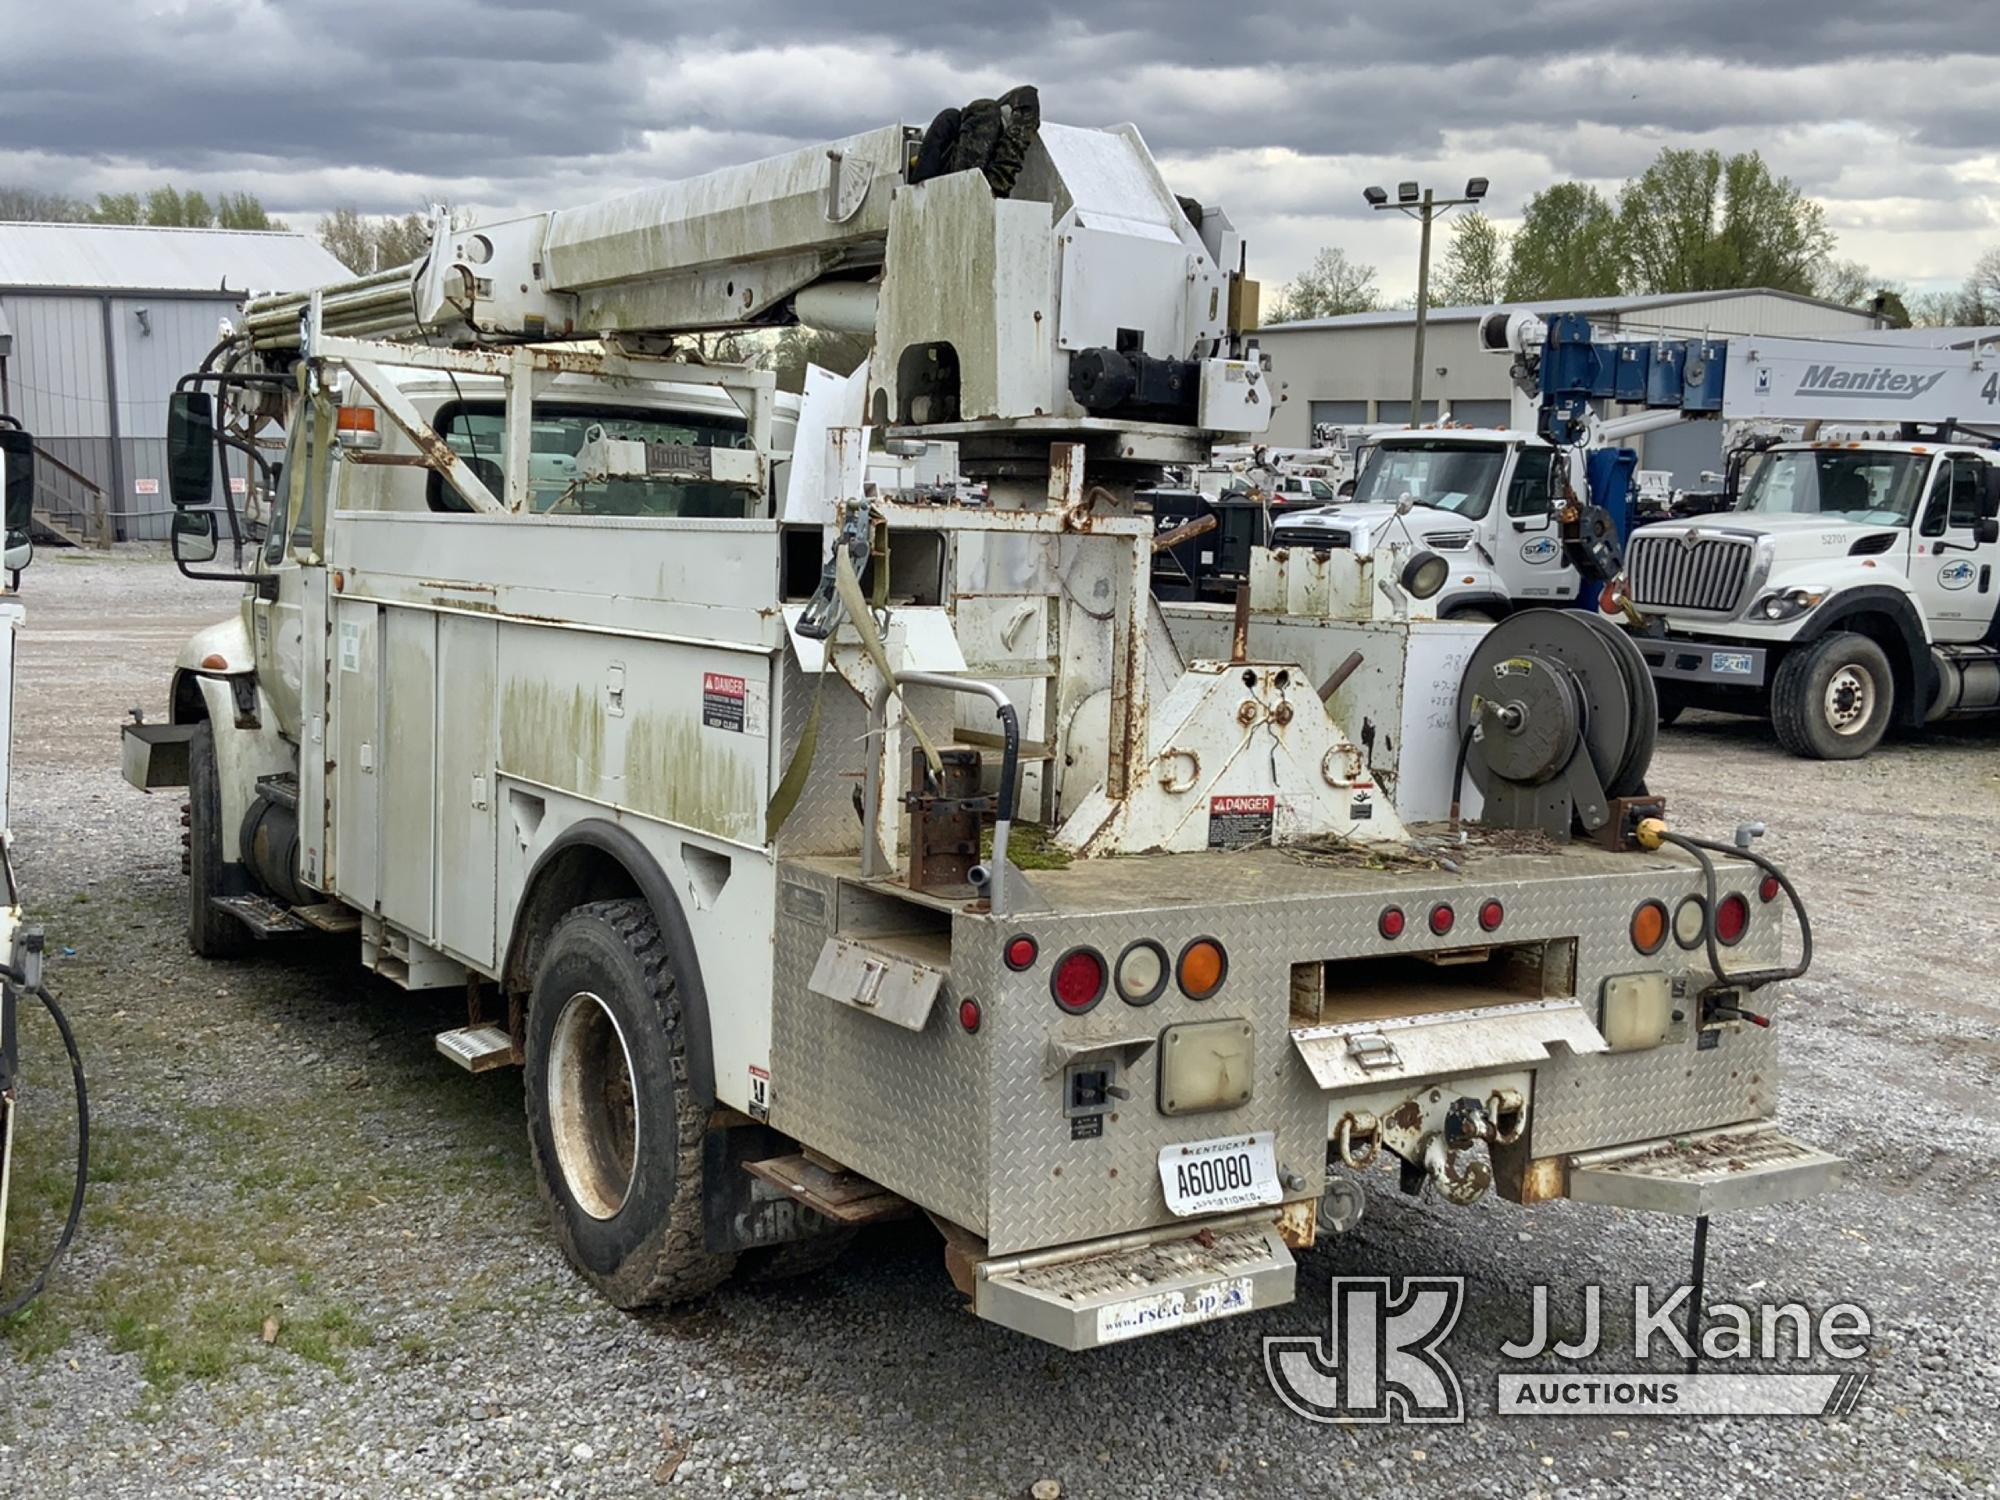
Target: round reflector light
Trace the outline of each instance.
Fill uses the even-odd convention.
[[[1664,945],[1669,928],[1668,912],[1662,902],[1650,899],[1640,904],[1633,914],[1629,929],[1631,942],[1636,950],[1644,955],[1654,954]]]
[[[1204,1000],[1212,996],[1220,987],[1227,973],[1226,953],[1218,942],[1207,937],[1190,941],[1183,949],[1177,963],[1178,981],[1183,992],[1192,1000]]]
[[[1095,950],[1079,947],[1069,951],[1056,963],[1051,979],[1051,993],[1060,1007],[1071,1014],[1079,1014],[1094,1008],[1105,992],[1107,977],[1105,961]]]
[[[1481,904],[1478,911],[1478,923],[1483,931],[1492,932],[1498,929],[1503,923],[1505,914],[1503,905],[1498,899],[1490,898]]]
[[[1392,906],[1383,909],[1378,918],[1378,930],[1383,938],[1393,939],[1400,937],[1405,930],[1406,920],[1404,912],[1398,907]]]
[[[1008,968],[1017,972],[1023,971],[1032,966],[1038,955],[1038,945],[1031,936],[1020,934],[1010,939],[1005,948],[1003,958]]]
[[[962,1000],[959,1009],[959,1018],[963,1029],[969,1033],[975,1033],[979,1030],[982,1019],[981,1007],[975,999],[967,998]]]
[[[1148,1005],[1158,998],[1165,989],[1169,975],[1168,957],[1160,945],[1150,940],[1140,940],[1129,945],[1118,958],[1114,971],[1115,984],[1121,999],[1134,1006]]]
[[[1703,942],[1706,931],[1707,912],[1704,898],[1698,895],[1690,895],[1682,900],[1674,911],[1673,931],[1676,942],[1683,949],[1694,949]]]
[[[1747,900],[1741,893],[1731,893],[1719,902],[1715,916],[1715,931],[1717,939],[1724,945],[1735,945],[1745,936],[1750,922],[1750,908]]]
[[[1453,928],[1455,921],[1455,914],[1452,907],[1446,903],[1438,903],[1431,908],[1428,915],[1428,925],[1434,934],[1440,936],[1448,934]]]
[[[1776,876],[1767,874],[1761,880],[1758,891],[1760,900],[1767,904],[1775,900],[1781,892],[1782,886]]]

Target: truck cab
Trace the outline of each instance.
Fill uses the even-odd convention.
[[[1355,550],[1368,555],[1377,537],[1391,535],[1441,554],[1452,564],[1452,575],[1436,601],[1439,618],[1498,620],[1520,608],[1572,602],[1578,595],[1581,575],[1566,561],[1554,509],[1563,489],[1564,463],[1579,463],[1537,436],[1503,429],[1425,428],[1380,433],[1362,451],[1352,500],[1324,509],[1286,516],[1275,528],[1273,546]],[[1585,491],[1580,470],[1569,481],[1577,494]]]
[[[1953,713],[2000,707],[2000,639],[1996,639],[1995,565],[2000,558],[2000,474],[1992,450],[1956,443],[1844,442],[1779,444],[1746,463],[1734,510],[1649,525],[1631,539],[1623,591],[1647,622],[1639,642],[1669,719],[1689,705],[1770,715],[1779,741],[1795,755],[1835,760],[1865,755],[1895,722],[1912,728]]]

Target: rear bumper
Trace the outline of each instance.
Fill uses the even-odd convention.
[[[1684,638],[1636,636],[1632,638],[1655,681],[1682,682],[1711,686],[1761,688],[1767,682],[1767,648],[1739,643],[1708,642]]]

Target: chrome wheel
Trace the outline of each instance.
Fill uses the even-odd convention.
[[[547,1081],[550,1129],[559,1168],[572,1198],[591,1217],[602,1220],[616,1216],[631,1192],[640,1150],[631,1051],[616,1019],[598,995],[584,990],[571,996],[558,1016],[551,1040]]]
[[[1865,666],[1848,662],[1839,667],[1829,680],[1825,691],[1823,707],[1827,724],[1838,734],[1848,737],[1860,733],[1870,722],[1874,714],[1878,691],[1875,677]]]

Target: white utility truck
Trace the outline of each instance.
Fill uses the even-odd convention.
[[[471,1013],[437,1045],[463,1068],[523,1065],[531,1151],[562,1245],[581,1274],[622,1307],[699,1294],[748,1261],[799,1269],[869,1221],[922,1212],[943,1232],[948,1269],[980,1317],[1077,1349],[1291,1300],[1295,1250],[1354,1220],[1371,1160],[1453,1200],[1571,1198],[1697,1214],[1825,1189],[1839,1164],[1777,1132],[1772,995],[1793,896],[1767,860],[1664,830],[1643,782],[1656,717],[1650,681],[1625,637],[1593,614],[1530,611],[1489,630],[1429,619],[1442,560],[1398,543],[1369,556],[1260,551],[1237,606],[1153,602],[1154,524],[1133,495],[1266,429],[1273,399],[1228,218],[1176,200],[1136,131],[1043,125],[1021,90],[998,137],[964,127],[990,104],[561,212],[436,233],[424,263],[307,294],[265,298],[173,399],[178,555],[211,570],[233,512],[216,460],[255,465],[270,423],[289,432],[268,541],[242,553],[243,609],[187,645],[173,672],[171,725],[127,727],[126,774],[140,787],[189,787],[189,937],[205,955],[311,933],[346,934],[390,983],[463,990]],[[677,354],[682,335],[798,320],[871,332],[872,361],[781,421],[769,372]],[[986,503],[867,490],[864,459],[872,443],[951,442]],[[539,452],[574,456],[555,484]]]
[[[1584,492],[1581,454],[1561,452],[1531,432],[1440,426],[1373,434],[1360,451],[1353,497],[1327,509],[1288,513],[1274,525],[1273,546],[1345,550],[1368,557],[1385,538],[1430,549],[1451,563],[1449,579],[1432,602],[1440,618],[1493,621],[1521,608],[1570,604],[1578,598],[1582,577],[1568,559],[1554,513],[1565,495],[1565,466],[1574,466],[1569,488]]]
[[[1835,760],[1866,755],[1894,723],[1913,729],[1949,714],[2000,709],[2000,586],[2000,464],[1986,424],[2000,425],[2000,382],[1987,351],[1771,337],[1652,344],[1593,340],[1586,321],[1513,316],[1503,338],[1519,377],[1537,388],[1559,440],[1593,444],[1588,402],[1612,399],[1656,408],[1624,422],[1626,432],[1693,417],[1737,423],[1887,424],[1901,434],[1898,441],[1804,441],[1767,446],[1732,468],[1733,509],[1647,525],[1630,537],[1621,584],[1623,599],[1645,622],[1637,640],[1669,718],[1690,705],[1769,715],[1779,742],[1794,755]]]

